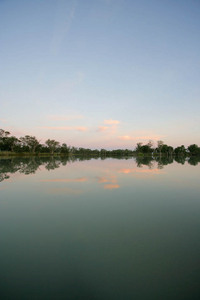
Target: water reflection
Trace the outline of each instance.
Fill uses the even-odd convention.
[[[13,158],[8,158],[0,159],[0,182],[6,179],[9,179],[11,175],[17,172],[27,175],[31,174],[35,174],[38,169],[42,166],[43,166],[48,170],[53,170],[60,167],[60,165],[66,165],[68,161],[72,161],[72,160],[66,157],[55,158],[49,157],[34,157],[26,158],[28,157],[23,158],[19,157],[11,157]]]
[[[76,161],[82,161],[87,160],[96,159],[100,160],[102,158],[84,157],[78,157],[72,156],[70,157],[36,157],[24,158],[18,157],[6,158],[0,159],[0,182],[10,178],[11,174],[18,172],[27,175],[34,174],[42,167],[49,171],[57,169],[61,166],[65,166],[69,163],[72,163]],[[149,157],[137,157],[133,158],[129,158],[129,160],[135,160],[138,170],[132,169],[121,169],[120,172],[126,174],[135,172],[140,173],[160,173],[157,171],[162,169],[166,166],[175,162],[183,165],[186,163],[195,166],[200,162],[200,157],[190,157],[189,159],[184,157],[155,157],[157,158]],[[103,180],[108,183],[104,188],[117,188],[119,187],[115,180],[111,178],[99,178],[99,182]],[[147,166],[149,170],[140,170],[143,166]],[[85,178],[75,179],[81,181],[85,181]],[[65,179],[68,181],[73,181],[73,179]],[[107,158],[103,158],[104,161]]]
[[[0,259],[1,263],[0,276],[0,288],[2,299],[92,299],[116,300],[127,299],[142,299],[182,300],[184,295],[186,299],[199,299],[198,288],[199,277],[197,270],[200,248],[199,233],[200,235],[199,167],[190,167],[199,163],[198,158],[183,159],[140,157],[121,160],[113,159],[83,161],[83,158],[73,157],[69,159],[65,157],[47,158],[43,157],[21,158],[0,159],[0,175],[3,182],[0,186],[0,226],[1,246]]]
[[[114,189],[118,189],[120,186],[117,181],[117,176],[115,175],[108,175],[104,177],[97,177],[97,182],[101,184],[103,184],[104,189],[108,189],[106,190],[110,189],[110,190]]]

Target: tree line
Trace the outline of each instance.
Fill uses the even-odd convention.
[[[53,155],[57,154],[62,155],[73,155],[96,156],[107,157],[120,156],[149,155],[156,157],[157,156],[165,156],[169,157],[176,156],[193,156],[200,155],[200,148],[197,144],[192,144],[186,148],[184,145],[179,146],[175,148],[166,144],[162,141],[157,142],[156,147],[151,140],[145,144],[141,143],[137,143],[136,148],[132,150],[128,149],[123,149],[109,150],[103,149],[99,150],[97,149],[93,150],[88,148],[81,148],[73,147],[69,146],[65,143],[60,144],[59,142],[53,139],[47,139],[44,144],[41,144],[39,140],[34,136],[28,135],[18,138],[14,136],[8,131],[0,129],[0,153],[5,151],[12,153],[22,153],[39,154],[48,154]]]

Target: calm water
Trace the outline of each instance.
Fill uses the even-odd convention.
[[[96,159],[75,161],[44,159],[12,159],[0,159],[0,293],[1,299],[79,299],[83,300],[98,299],[109,300],[150,299],[173,300],[186,299],[191,300],[200,299],[199,287],[200,271],[199,267],[200,247],[200,164],[194,160],[163,161],[124,159]]]

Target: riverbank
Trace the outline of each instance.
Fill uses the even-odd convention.
[[[50,157],[54,156],[52,157],[63,156],[68,156],[72,154],[66,153],[68,154],[62,153],[53,153],[55,154],[47,153],[37,153],[21,152],[17,152],[5,151],[1,151],[0,153],[0,157],[6,157],[10,156],[14,157],[12,156],[19,157]]]

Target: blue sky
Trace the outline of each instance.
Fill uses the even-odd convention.
[[[200,112],[200,0],[135,0],[24,0],[0,0],[0,128],[8,130],[14,135],[21,136],[28,134],[36,136],[43,142],[49,137],[74,146],[97,148],[134,148],[137,142],[144,142],[162,140],[173,146],[195,143],[200,144]]]

